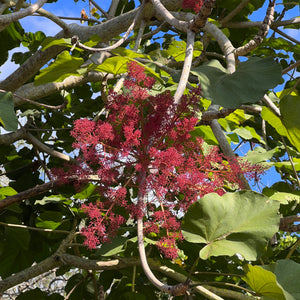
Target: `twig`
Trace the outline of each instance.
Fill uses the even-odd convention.
[[[271,24],[274,18],[275,4],[275,0],[269,0],[269,5],[264,19],[259,31],[255,37],[246,44],[240,47],[235,50],[235,55],[237,56],[241,56],[246,54],[250,52],[260,45],[267,34],[269,30]]]
[[[279,109],[278,108],[272,101],[268,96],[268,95],[265,94],[262,100],[269,108],[271,108],[272,111],[279,117],[281,117],[281,114]]]
[[[226,16],[221,20],[221,24],[224,28],[224,25],[240,12],[251,0],[243,0],[241,3],[236,6],[234,10],[233,10]]]
[[[297,44],[300,44],[300,41],[294,38],[282,31],[277,28],[275,29],[274,30],[274,31],[288,39],[293,42]]]
[[[27,133],[25,137],[26,140],[31,143],[36,147],[42,151],[45,152],[54,157],[56,157],[69,162],[73,161],[75,160],[68,155],[63,153],[61,153],[51,148],[40,141],[31,134],[29,133]]]
[[[73,36],[71,40],[71,42],[73,46],[71,49],[71,52],[74,47],[77,47],[86,51],[88,51],[94,53],[105,51],[110,51],[117,48],[118,47],[126,40],[131,32],[134,28],[137,22],[142,14],[145,4],[145,0],[142,3],[138,12],[135,16],[133,21],[129,27],[126,32],[120,40],[114,44],[110,46],[102,48],[94,48],[86,46],[79,42],[79,40],[78,36]]]
[[[88,1],[93,4],[108,20],[108,15],[95,1],[91,0]]]
[[[20,99],[28,103],[39,106],[47,108],[56,110],[63,109],[68,103],[67,101],[62,104],[57,106],[53,106],[36,102],[32,100],[25,98],[14,93],[12,95],[15,97]],[[6,93],[7,91],[0,89],[0,92]]]
[[[174,96],[174,103],[176,106],[178,105],[186,87],[188,80],[190,72],[192,62],[193,54],[193,50],[195,37],[195,33],[193,31],[189,30],[187,32],[187,43],[184,64],[178,86]]]
[[[15,224],[0,222],[0,226],[1,225],[8,227],[20,228],[34,231],[47,232],[61,234],[69,234],[70,232],[71,231],[61,230],[55,230],[44,228],[40,228],[27,226],[25,225]]]
[[[282,74],[286,74],[287,73],[291,70],[297,68],[299,65],[300,67],[300,60],[298,60],[298,61],[287,67],[288,68],[283,69]]]
[[[108,19],[110,19],[114,17],[115,17],[116,12],[119,2],[119,0],[112,0],[111,3],[108,13]]]
[[[290,258],[294,252],[300,244],[300,238],[298,238],[297,242],[293,245],[286,257],[286,259],[290,259]]]
[[[47,2],[47,0],[38,0],[36,3],[31,5],[27,8],[23,10],[19,11],[9,14],[1,15],[0,18],[0,30],[4,29],[5,27],[5,25],[15,22],[20,19],[33,14],[35,12]]]

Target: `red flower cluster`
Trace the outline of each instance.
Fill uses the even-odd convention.
[[[191,9],[197,13],[199,12],[204,2],[204,0],[183,0],[182,7],[184,9]]]
[[[134,219],[142,216],[146,219],[145,226],[145,233],[155,235],[158,239],[157,245],[162,252],[170,258],[176,258],[177,252],[176,241],[182,239],[178,217],[178,212],[183,212],[195,201],[200,197],[208,193],[215,192],[221,194],[225,193],[224,186],[235,188],[242,187],[238,174],[245,174],[249,172],[258,171],[257,167],[239,163],[235,160],[227,159],[220,154],[217,148],[208,147],[203,140],[191,135],[197,121],[195,114],[199,100],[199,89],[195,89],[188,95],[183,96],[179,105],[174,107],[172,93],[166,92],[152,97],[149,92],[154,83],[154,79],[146,76],[143,69],[136,63],[132,62],[128,66],[128,77],[124,84],[124,90],[122,94],[110,93],[107,105],[109,116],[104,120],[100,120],[96,122],[85,119],[74,121],[74,128],[71,133],[76,140],[73,146],[81,152],[76,169],[76,174],[82,178],[91,175],[98,175],[100,199],[97,203],[82,206],[89,216],[90,222],[82,232],[86,238],[85,244],[92,248],[114,236],[120,226],[128,216]],[[136,190],[145,195],[148,203],[143,203],[143,207],[136,202]],[[141,182],[141,174],[145,175]]]

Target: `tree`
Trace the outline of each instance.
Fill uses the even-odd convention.
[[[0,83],[0,101],[1,143],[0,232],[0,293],[6,297],[14,297],[9,289],[55,270],[54,280],[65,282],[52,290],[49,281],[21,291],[16,299],[91,299],[167,299],[171,295],[178,299],[299,299],[299,237],[293,233],[299,232],[300,169],[299,78],[299,42],[284,30],[299,28],[300,17],[285,18],[299,4],[295,2],[253,1],[174,0],[112,1],[107,12],[95,1],[88,1],[89,11],[81,10],[81,24],[66,24],[63,19],[43,9],[46,0],[32,4],[28,1],[4,1],[0,6],[1,50],[1,65],[7,61],[9,51],[22,45],[28,49],[26,53],[14,52],[12,60],[21,66]],[[42,32],[25,32],[19,21],[33,14],[48,18],[63,29],[54,37],[48,37]],[[253,182],[259,186],[261,175],[270,168],[282,178],[270,186],[252,191]],[[261,21],[250,21],[251,13],[264,10]],[[236,151],[242,144],[249,151],[245,156]],[[47,1],[54,7],[57,1]]]

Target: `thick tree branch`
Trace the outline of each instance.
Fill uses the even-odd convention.
[[[97,82],[102,81],[104,76],[109,79],[109,78],[113,78],[113,74],[104,74],[97,72],[89,72],[88,74],[80,76],[74,76],[72,75],[66,78],[61,82],[52,82],[37,86],[33,83],[29,83],[24,85],[16,90],[16,94],[23,98],[28,98],[32,100],[37,100],[45,97],[59,91],[66,90],[85,84],[89,82]],[[15,106],[19,106],[27,102],[19,98],[13,97]]]
[[[187,22],[176,19],[159,0],[151,0],[152,3],[157,15],[159,16],[168,23],[174,27],[184,32],[187,32],[188,24]]]
[[[27,8],[23,10],[15,12],[10,14],[2,15],[0,17],[0,31],[4,29],[8,24],[18,21],[20,19],[33,14],[35,12],[47,2],[47,0],[38,0],[36,3],[31,5]]]
[[[92,52],[95,53],[105,51],[110,51],[122,45],[126,40],[134,28],[137,22],[141,17],[143,13],[143,10],[145,6],[145,0],[144,0],[141,5],[138,11],[133,20],[133,21],[128,28],[126,32],[120,40],[114,44],[110,46],[102,48],[93,48],[86,46],[79,42],[79,40],[78,36],[73,36],[71,40],[72,45],[73,43],[73,47],[75,46],[86,51]]]

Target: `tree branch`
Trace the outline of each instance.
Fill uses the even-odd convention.
[[[239,13],[251,0],[244,0],[236,6],[234,10],[233,10],[226,16],[221,20],[221,24],[224,28],[224,25],[226,25],[226,23]]]
[[[105,51],[110,51],[117,48],[125,42],[131,32],[134,28],[137,22],[141,17],[143,13],[143,10],[145,6],[145,0],[144,0],[141,5],[138,11],[129,27],[124,35],[119,41],[112,45],[107,47],[101,48],[94,48],[86,46],[79,42],[79,40],[78,36],[73,36],[71,40],[71,42],[73,46],[72,49],[74,46],[86,51],[93,52],[93,53]]]
[[[35,12],[47,2],[47,0],[38,0],[36,3],[31,5],[27,8],[21,11],[19,11],[12,13],[0,16],[0,31],[4,29],[9,23],[12,23],[17,21],[20,19],[33,14]]]
[[[174,104],[177,106],[180,102],[182,96],[186,87],[188,80],[192,63],[193,55],[194,42],[195,38],[195,34],[193,31],[189,30],[187,32],[187,41],[185,58],[184,63],[179,83],[174,96]]]
[[[166,8],[160,1],[161,0],[151,0],[151,1],[156,12],[156,15],[160,16],[161,18],[174,27],[184,32],[187,32],[188,24],[187,22],[176,19]]]
[[[274,18],[275,4],[275,0],[269,0],[269,5],[264,19],[259,31],[255,37],[246,44],[245,45],[240,47],[235,50],[235,55],[240,56],[242,56],[250,52],[256,48],[261,44],[263,40],[266,36],[269,30],[271,24]]]
[[[205,0],[199,12],[193,19],[193,20],[189,22],[189,29],[195,32],[199,32],[205,25],[207,21],[207,20],[210,15],[215,4],[215,0]]]

